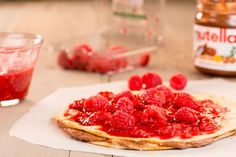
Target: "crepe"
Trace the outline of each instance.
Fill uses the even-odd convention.
[[[183,149],[193,147],[201,147],[207,145],[216,141],[223,138],[231,136],[236,134],[236,103],[227,100],[221,97],[210,96],[202,95],[198,95],[194,94],[193,97],[198,100],[210,99],[218,104],[223,107],[227,107],[230,112],[226,112],[224,119],[220,122],[221,128],[217,131],[211,134],[207,134],[195,136],[185,139],[174,137],[176,138],[165,139],[161,139],[157,137],[143,138],[122,137],[114,136],[110,135],[103,131],[99,130],[99,126],[85,126],[78,123],[69,119],[69,118],[64,116],[65,109],[63,110],[56,115],[54,119],[59,127],[65,132],[73,138],[93,144],[113,148],[125,149],[140,150],[156,150],[179,149]]]

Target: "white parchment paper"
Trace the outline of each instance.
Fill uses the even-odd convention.
[[[115,82],[109,83],[95,85],[84,87],[65,88],[61,88],[57,90],[53,93],[41,101],[33,106],[23,117],[16,122],[10,131],[10,136],[14,136],[34,144],[36,144],[58,149],[80,151],[115,155],[122,156],[142,157],[151,156],[155,157],[159,156],[166,157],[218,157],[227,156],[236,157],[236,136],[224,139],[216,142],[207,146],[200,148],[196,148],[181,150],[155,151],[142,151],[122,150],[102,147],[79,141],[73,139],[69,137],[56,126],[52,119],[52,118],[57,112],[67,106],[72,100],[97,94],[100,90],[109,90],[114,92],[118,92],[127,88],[126,82]],[[188,86],[185,90],[197,93],[205,93],[209,95],[215,95],[227,97],[229,99],[236,101],[236,83],[231,82],[220,79],[208,79],[210,80],[189,81]]]

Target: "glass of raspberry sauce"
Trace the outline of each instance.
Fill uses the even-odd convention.
[[[42,37],[38,35],[19,33],[0,33],[0,106],[3,107],[19,104],[20,100],[22,100],[27,95],[33,71],[36,61],[38,57],[38,53],[43,41]]]

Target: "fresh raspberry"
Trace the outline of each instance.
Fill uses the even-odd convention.
[[[99,59],[97,58],[97,54],[96,53],[91,55],[87,65],[85,68],[85,70],[91,72],[95,72],[96,70],[97,65],[99,65]]]
[[[105,97],[109,100],[109,101],[113,99],[114,95],[114,93],[107,91],[101,91],[103,92],[99,92],[98,95]]]
[[[79,44],[75,45],[72,49],[72,53],[82,52],[85,53],[91,52],[94,50],[87,44]]]
[[[121,57],[117,58],[112,58],[110,62],[111,69],[114,71],[119,71],[117,70],[123,69],[127,67],[128,63],[127,59],[124,57]]]
[[[163,91],[158,90],[155,88],[152,88],[148,89],[140,95],[141,99],[148,105],[152,105],[161,106],[166,103],[165,95]]]
[[[111,117],[111,114],[108,112],[99,111],[97,112],[92,113],[89,117],[89,120],[92,121],[93,124],[98,124],[96,123],[101,124],[105,124],[107,120]]]
[[[160,85],[156,87],[156,89],[164,92],[166,100],[167,103],[171,103],[174,99],[174,95],[172,91],[170,89],[163,85]]]
[[[179,111],[178,109],[174,115],[174,119],[178,122],[193,123],[197,122],[198,120],[198,118],[196,114],[196,111],[195,111],[188,107],[183,107],[179,109]]]
[[[59,53],[58,59],[58,63],[62,68],[69,69],[73,69],[74,67],[72,62],[68,56],[67,52],[64,50],[60,50]]]
[[[116,111],[110,118],[109,123],[111,127],[116,129],[123,130],[128,130],[133,129],[133,128],[135,124],[135,118],[131,115],[125,112],[120,111]]]
[[[132,113],[134,110],[134,105],[132,101],[128,98],[127,97],[123,97],[122,99],[121,97],[115,105],[115,108],[118,110],[128,113]]]
[[[77,51],[72,54],[72,58],[71,59],[73,64],[76,69],[85,70],[85,69],[87,66],[90,59],[90,54],[88,52],[84,52],[81,50],[82,51]]]
[[[144,54],[140,55],[139,60],[139,65],[143,67],[147,65],[148,65],[150,58],[150,54],[148,53],[142,53]]]
[[[82,100],[76,100],[72,102],[69,106],[70,109],[82,110],[84,105],[85,99],[80,99]]]
[[[138,110],[134,110],[134,113],[133,111],[131,115],[135,118],[135,119],[137,123],[140,123],[141,119],[141,114],[142,116],[143,111]]]
[[[169,79],[170,85],[171,87],[177,90],[181,90],[184,89],[187,84],[187,78],[182,74],[177,74],[173,76],[172,76],[170,80]]]
[[[139,95],[134,95],[134,99],[132,101],[134,105],[134,108],[139,110],[143,110],[145,106],[145,105]]]
[[[112,103],[117,103],[118,100],[123,97],[127,97],[128,98],[132,101],[134,100],[134,95],[129,91],[124,91],[122,92],[121,92],[115,95],[113,99],[112,98]]]
[[[130,90],[140,90],[142,87],[142,81],[140,77],[141,76],[135,75],[134,75],[130,77],[128,81],[128,86]]]
[[[87,111],[99,111],[105,109],[108,104],[109,104],[109,100],[107,98],[100,96],[94,96],[90,97],[91,98],[85,100],[84,105],[84,109]]]
[[[106,57],[102,55],[98,55],[95,57],[97,57],[94,63],[93,63],[95,66],[95,71],[100,73],[103,74],[104,74],[110,71],[111,69],[110,65],[111,63],[109,59],[109,58]]]
[[[144,84],[146,89],[152,88],[158,86],[156,85],[160,85],[162,84],[162,80],[160,76],[154,73],[147,73],[143,75],[142,80],[143,84]]]
[[[188,107],[195,110],[199,107],[198,106],[197,102],[194,101],[191,95],[190,95],[186,93],[176,93],[175,96],[176,94],[174,102],[175,107],[179,108],[184,107]]]
[[[165,113],[165,111],[161,108],[154,105],[149,105],[151,106],[147,106],[146,109],[145,108],[141,116],[141,118],[142,122],[148,124],[158,126],[162,126],[166,124],[167,119]]]

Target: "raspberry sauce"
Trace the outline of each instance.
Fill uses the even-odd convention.
[[[24,70],[15,72],[9,72],[6,74],[4,74],[0,75],[0,101],[18,99],[23,99],[27,94],[29,87],[32,75],[33,70],[32,68]]]
[[[139,138],[156,137],[163,139],[168,139],[176,137],[184,139],[199,135],[214,133],[221,128],[220,121],[222,121],[227,110],[226,108],[221,107],[211,100],[195,100],[190,94],[186,93],[173,92],[168,88],[164,86],[158,86],[155,88],[151,88],[143,91],[138,94],[134,94],[128,91],[124,91],[120,93],[116,94],[104,91],[95,96],[86,99],[76,100],[70,104],[64,115],[70,119],[86,126],[93,126],[95,125],[100,126],[100,130],[114,136]]]

